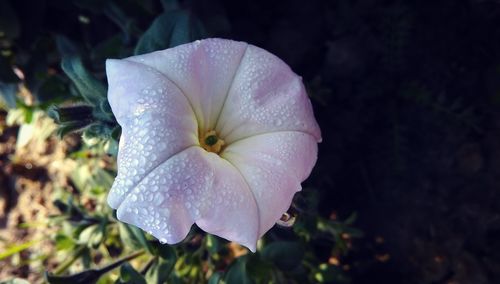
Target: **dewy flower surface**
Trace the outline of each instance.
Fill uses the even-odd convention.
[[[113,112],[122,128],[118,156],[118,174],[108,197],[108,204],[117,210],[118,219],[137,226],[149,232],[162,242],[173,244],[183,240],[194,222],[205,231],[239,243],[254,251],[258,239],[275,224],[288,208],[295,193],[301,189],[301,182],[309,176],[317,157],[317,144],[321,139],[320,130],[314,118],[311,105],[301,80],[282,60],[262,49],[246,43],[220,39],[206,39],[164,50],[119,60],[107,59],[106,66],[109,86],[108,97]]]

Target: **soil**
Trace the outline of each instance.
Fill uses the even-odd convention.
[[[0,251],[4,251],[11,246],[32,242],[29,248],[14,256],[2,261],[0,268],[0,279],[7,279],[13,277],[18,277],[26,279],[33,283],[38,282],[43,277],[43,271],[55,266],[53,255],[55,250],[51,241],[51,234],[55,231],[50,228],[48,217],[58,213],[52,202],[54,187],[68,187],[68,174],[74,166],[74,162],[66,158],[67,149],[76,142],[73,138],[62,141],[52,136],[41,141],[34,135],[27,144],[21,147],[16,147],[17,138],[19,130],[19,126],[7,126],[5,122],[6,112],[1,112],[0,117],[0,129],[3,130],[0,139]],[[42,118],[34,124],[42,123],[46,125],[52,123],[46,118]]]

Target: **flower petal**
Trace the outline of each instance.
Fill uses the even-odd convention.
[[[176,86],[170,82],[160,73],[143,65],[123,60],[107,60],[107,72],[109,85],[108,98],[113,112],[122,128],[118,156],[118,175],[108,196],[108,202],[112,208],[117,208],[129,192],[147,173],[174,154],[190,146],[198,144],[196,120],[187,100]]]
[[[259,214],[257,204],[252,192],[239,170],[227,161],[212,153],[207,153],[209,161],[214,170],[214,182],[212,190],[200,198],[210,200],[211,208],[195,222],[203,230],[210,233],[241,244],[247,247],[252,251],[255,252],[259,229]]]
[[[254,251],[257,239],[273,226],[290,205],[293,195],[301,189],[301,183],[310,173],[317,156],[317,142],[321,140],[321,134],[312,112],[312,107],[301,80],[285,63],[265,50],[245,43],[219,39],[208,39],[161,51],[120,60],[108,60],[107,67],[110,105],[122,129],[118,157],[118,175],[108,197],[108,203],[117,210],[119,220],[139,226],[164,242],[175,243],[184,239],[193,223],[197,223],[203,230],[242,244]],[[220,156],[206,151],[199,146],[198,136],[213,130],[226,144]]]
[[[272,227],[289,207],[295,193],[301,190],[301,182],[308,177],[317,159],[317,145],[316,138],[303,132],[291,131],[284,131],[257,135],[234,142],[225,149],[221,156],[233,164],[242,174],[249,185],[257,202],[260,216],[260,225],[259,236],[261,236]]]
[[[232,81],[247,47],[247,43],[221,39],[208,39],[204,40],[182,45],[169,49],[132,57],[128,58],[128,60],[139,62],[152,67],[164,74],[178,86],[186,95],[193,107],[197,116],[200,129],[204,132],[214,129],[216,123],[232,82]]]
[[[258,134],[276,131],[299,131],[310,134],[320,141],[321,137],[320,130],[314,118],[310,101],[305,91],[301,78],[294,73],[282,60],[262,49],[249,44],[233,82],[216,128],[227,143],[247,137]]]
[[[240,243],[255,251],[256,242],[258,237],[258,213],[256,204],[251,192],[240,173],[230,164],[216,155],[208,152],[199,147],[191,147],[175,155],[148,174],[128,196],[118,209],[117,216],[122,221],[133,224],[149,232],[161,241],[169,243],[176,243],[185,238],[191,226],[195,221],[205,231]]]

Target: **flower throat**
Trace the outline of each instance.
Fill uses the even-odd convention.
[[[217,136],[217,134],[215,130],[211,130],[202,135],[200,135],[200,144],[206,151],[216,153],[216,154],[220,153],[222,149],[225,144],[224,140],[223,140]]]

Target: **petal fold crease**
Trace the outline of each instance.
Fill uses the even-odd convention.
[[[192,111],[186,99],[175,85],[170,82],[159,72],[136,63],[123,60],[107,60],[107,72],[109,84],[108,97],[111,107],[122,129],[117,160],[118,164],[118,173],[108,196],[108,202],[112,208],[116,208],[137,183],[150,171],[176,153],[190,146],[198,144],[197,135],[197,125]]]
[[[230,240],[236,241],[255,251],[259,228],[257,207],[250,190],[241,176],[231,164],[214,154],[208,153],[200,147],[193,146],[173,156],[152,171],[128,194],[126,198],[118,208],[117,215],[120,220],[133,224],[149,232],[161,241],[172,243],[177,243],[185,238],[192,224],[195,223],[205,231]]]
[[[236,72],[240,64],[248,44],[236,41],[219,39],[206,39],[208,40],[198,41],[188,44],[181,45],[170,49],[127,58],[127,60],[138,62],[151,67],[162,73],[172,81],[181,89],[188,99],[193,107],[197,117],[200,129],[204,132],[214,129],[222,107],[226,98]]]
[[[290,131],[284,131],[257,135],[240,140],[228,146],[224,151],[221,156],[231,162],[241,172],[253,193],[259,209],[260,220],[259,237],[270,229],[287,210],[295,193],[301,190],[301,182],[308,177],[317,159],[317,143],[315,137],[302,132]]]
[[[312,106],[302,82],[302,78],[296,75],[282,60],[270,53],[253,45],[249,45],[229,91],[228,95],[217,124],[216,129],[227,143],[258,134],[279,131],[300,131],[311,135],[321,142],[321,133],[313,114]]]

